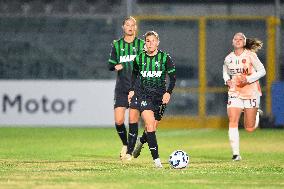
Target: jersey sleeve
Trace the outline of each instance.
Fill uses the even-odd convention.
[[[114,71],[115,69],[115,65],[118,64],[117,59],[117,52],[115,46],[115,40],[112,44],[111,52],[110,53],[110,57],[108,61],[108,68],[110,71]]]
[[[230,80],[230,76],[228,72],[228,68],[226,64],[223,64],[223,75],[224,83],[225,85],[227,81]]]
[[[171,94],[175,86],[176,82],[176,70],[175,65],[172,60],[170,56],[168,55],[166,60],[167,72],[167,73],[169,77],[169,84],[166,91]]]
[[[231,60],[229,56],[227,56],[224,61],[223,68],[223,75],[224,83],[226,86],[226,82],[231,79],[229,73],[229,72],[227,64],[231,62]]]
[[[255,72],[248,76],[246,76],[247,82],[252,83],[258,80],[265,75],[266,75],[266,71],[263,64],[261,62],[256,54],[252,52],[251,56],[252,66],[254,67],[255,71]]]

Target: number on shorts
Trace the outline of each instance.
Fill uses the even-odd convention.
[[[250,104],[252,107],[256,107],[256,99],[250,99]]]

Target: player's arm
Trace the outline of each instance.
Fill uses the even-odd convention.
[[[223,77],[225,85],[227,85],[227,82],[230,81],[230,75],[228,73],[228,68],[224,63],[223,68]]]
[[[137,78],[138,80],[139,68],[138,62],[139,60],[139,56],[135,56],[137,57],[133,60],[133,68],[131,81],[131,85],[130,90],[134,91],[132,90],[134,90],[134,86],[136,82]]]
[[[118,71],[124,68],[123,67],[117,60],[118,60],[118,55],[117,53],[118,47],[115,43],[115,40],[112,45],[112,47],[109,60],[108,61],[108,69],[111,71]]]
[[[133,68],[131,80],[131,85],[129,90],[128,99],[129,103],[131,99],[134,94],[134,86],[136,82],[136,81],[138,78],[139,71],[139,67],[137,62],[138,60],[138,56],[136,56],[136,57],[133,61]]]
[[[175,86],[176,82],[176,70],[175,65],[171,59],[170,56],[167,56],[166,64],[167,68],[167,73],[169,77],[169,84],[166,90],[166,92],[163,96],[163,104],[167,104],[169,102],[171,94]]]
[[[253,66],[256,71],[257,72],[255,72],[250,75],[246,76],[246,79],[248,83],[252,83],[258,80],[262,77],[266,75],[266,71],[263,64],[261,62],[257,56],[256,53],[252,53],[251,60],[252,60],[252,64]]]
[[[115,69],[115,65],[118,64],[117,59],[117,54],[115,46],[115,45],[113,42],[110,54],[110,57],[108,61],[108,68],[110,71],[114,71]]]
[[[227,56],[224,61],[223,68],[223,76],[224,84],[230,86],[231,84],[231,77],[230,77],[228,68],[227,64],[231,62],[232,61],[230,56]]]

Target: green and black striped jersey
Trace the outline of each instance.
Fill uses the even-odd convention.
[[[122,38],[113,42],[109,60],[108,59],[109,70],[114,71],[114,66],[118,64],[122,64],[123,68],[122,70],[118,71],[116,83],[116,90],[118,90],[128,92],[131,85],[131,78],[133,67],[133,61],[136,56],[142,52],[143,52],[144,46],[144,41],[140,39],[135,37],[135,39],[130,43],[125,42],[124,38]]]
[[[143,52],[137,56],[136,57],[133,64],[134,64],[133,73],[133,77],[132,86],[136,77],[140,79],[140,88],[143,93],[161,94],[167,91],[167,92],[171,93],[175,85],[176,79],[176,70],[175,65],[172,60],[170,56],[166,53],[162,51],[158,50],[158,53],[154,56],[150,56]],[[170,82],[167,89],[166,88],[166,75],[168,75],[170,80]]]

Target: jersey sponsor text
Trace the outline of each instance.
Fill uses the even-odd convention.
[[[136,56],[137,55],[128,55],[124,56],[120,56],[120,63],[126,62],[130,62],[133,61]]]
[[[162,71],[142,71],[140,72],[143,78],[144,77],[152,77],[150,78],[157,77],[161,77],[162,73]]]

